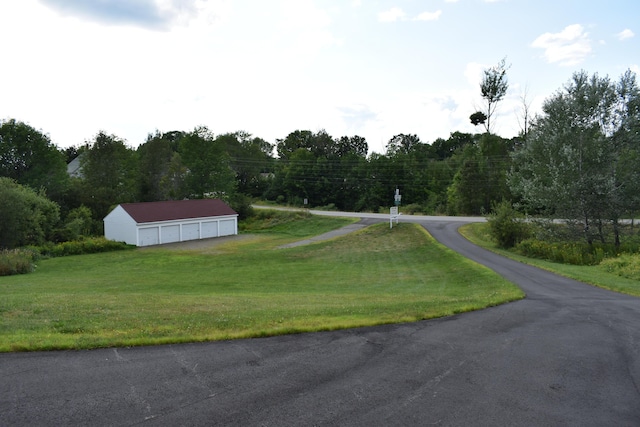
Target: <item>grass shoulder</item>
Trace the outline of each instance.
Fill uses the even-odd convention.
[[[460,229],[461,234],[470,241],[477,245],[523,263],[531,265],[595,286],[618,292],[636,296],[640,296],[640,281],[622,276],[613,272],[603,264],[597,265],[584,266],[565,264],[522,256],[512,251],[499,248],[496,243],[492,240],[486,223],[473,223],[462,226]]]

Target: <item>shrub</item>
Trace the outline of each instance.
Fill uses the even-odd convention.
[[[515,248],[517,252],[525,256],[549,260],[554,262],[577,265],[597,265],[607,257],[615,256],[618,250],[612,245],[592,244],[592,245],[582,242],[550,242],[534,239],[526,239],[519,243]]]
[[[408,204],[401,208],[402,212],[409,215],[420,214],[424,211],[421,205],[416,203],[412,203],[414,204]]]
[[[507,201],[504,201],[493,205],[493,211],[487,219],[491,235],[500,247],[507,249],[513,247],[522,241],[531,236],[531,226],[525,222],[524,217],[514,209],[511,203]]]
[[[323,211],[336,211],[338,210],[335,204],[333,203],[329,203],[328,205],[324,206],[316,207],[315,209]]]
[[[35,262],[38,257],[37,252],[27,249],[15,249],[13,250],[4,250],[0,251],[0,276],[5,276],[17,274],[24,274],[29,273],[35,270]]]
[[[122,242],[117,242],[109,240],[103,237],[94,237],[92,238],[87,238],[55,244],[47,244],[37,247],[38,252],[44,256],[55,257],[107,252],[126,249],[134,248],[134,246],[126,244]]]
[[[254,210],[252,206],[252,202],[251,198],[243,194],[236,194],[230,201],[230,207],[235,210],[238,215],[238,220],[243,220],[252,216]]]
[[[634,280],[640,281],[640,254],[623,254],[616,257],[608,258],[602,261],[600,265],[605,271]]]

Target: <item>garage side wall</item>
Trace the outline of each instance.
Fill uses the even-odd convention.
[[[119,205],[104,218],[104,224],[105,238],[113,241],[124,242],[131,245],[137,245],[137,231],[135,222],[123,208]]]

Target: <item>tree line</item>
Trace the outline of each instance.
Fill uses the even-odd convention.
[[[353,211],[389,211],[396,188],[401,191],[404,211],[428,214],[486,215],[498,201],[507,201],[526,213],[574,220],[584,225],[584,237],[589,241],[605,238],[605,227],[617,229],[621,219],[634,216],[640,208],[640,98],[635,74],[629,71],[616,81],[583,72],[575,73],[570,81],[545,101],[541,114],[527,119],[528,125],[515,137],[508,140],[492,133],[489,120],[507,90],[505,61],[486,72],[481,87],[486,109],[470,116],[472,123],[486,125],[483,133],[452,132],[447,139],[441,138],[427,144],[414,134],[397,134],[387,142],[384,153],[370,153],[367,141],[358,135],[334,137],[323,131],[295,130],[273,144],[243,131],[215,135],[207,128],[149,134],[145,142],[134,149],[119,137],[102,131],[83,145],[61,149],[54,145],[46,134],[14,118],[0,122],[0,205],[0,247],[11,247],[44,239],[65,240],[88,234],[102,234],[102,218],[118,203],[212,197],[225,199],[242,215],[248,214],[251,200],[264,199],[294,205]],[[38,233],[29,232],[35,222],[9,225],[8,218],[14,218],[18,209],[37,211],[33,200],[47,199],[47,214],[35,215],[45,224]],[[78,176],[69,176],[66,165],[76,158],[80,165]],[[24,207],[4,201],[25,199]],[[26,233],[10,233],[22,226]]]

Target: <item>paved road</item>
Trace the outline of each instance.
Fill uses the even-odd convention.
[[[270,338],[199,344],[72,352],[0,354],[0,425],[198,425],[287,426],[333,425],[362,426],[454,425],[529,426],[640,426],[640,299],[598,289],[505,259],[471,245],[456,233],[457,223],[444,218],[406,218],[402,219],[419,221],[441,242],[471,258],[484,263],[518,284],[528,295],[524,300],[472,313],[417,323]]]

